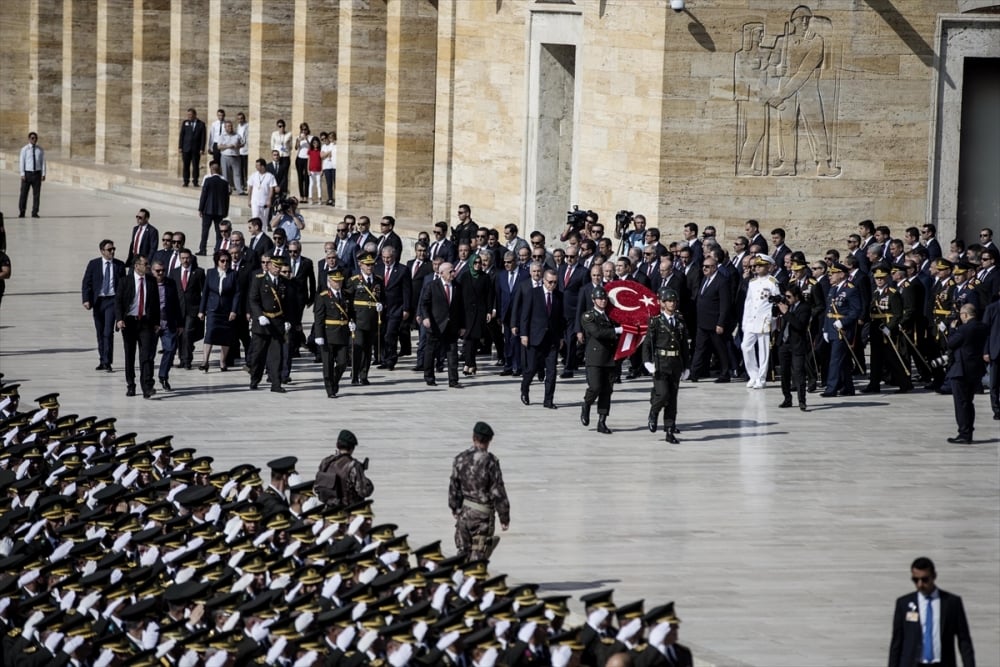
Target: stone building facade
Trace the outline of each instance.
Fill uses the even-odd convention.
[[[458,203],[471,203],[476,221],[498,227],[510,221],[556,235],[571,204],[600,211],[609,222],[619,208],[642,212],[671,239],[686,221],[715,225],[722,237],[733,238],[751,216],[765,229],[784,227],[799,248],[839,247],[859,219],[870,218],[896,231],[928,221],[938,224],[941,237],[970,236],[965,227],[997,226],[1000,167],[981,168],[997,135],[989,120],[1000,55],[1000,12],[994,3],[963,0],[815,0],[805,5],[774,0],[688,0],[682,12],[668,0],[27,0],[2,4],[0,26],[4,55],[0,95],[0,133],[8,167],[29,130],[37,130],[52,160],[84,161],[125,170],[181,171],[177,132],[188,106],[210,123],[217,108],[246,113],[251,125],[251,157],[265,156],[276,119],[338,133],[337,206],[392,212],[404,228],[428,228],[433,219],[453,219]]]

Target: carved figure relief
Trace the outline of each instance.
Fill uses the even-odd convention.
[[[767,36],[764,22],[748,22],[743,25],[740,46],[734,56],[734,96],[737,112],[736,174],[742,176],[793,176],[799,173],[829,178],[840,175],[836,136],[841,51],[833,36],[829,19],[814,15],[808,6],[800,5],[793,10],[781,35]],[[809,152],[799,150],[800,139],[804,138]]]

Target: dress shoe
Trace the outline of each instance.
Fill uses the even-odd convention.
[[[167,378],[161,378],[160,381],[161,387],[166,391],[171,391],[172,389]]]
[[[392,371],[394,371],[395,367],[395,364],[386,364],[385,366],[385,370]]]
[[[799,404],[799,407],[800,411],[805,412],[807,411],[807,407],[806,404],[802,403],[803,404]]]
[[[363,386],[368,386],[372,383],[366,378],[361,378],[360,383]]]
[[[598,420],[597,429],[596,427],[597,432],[605,434],[610,434],[613,432],[607,427],[606,423],[607,415],[601,415]]]
[[[807,387],[807,392],[812,393],[816,392],[818,387],[816,382],[810,382]]]
[[[150,399],[156,391],[151,389],[152,390],[144,391],[143,394],[143,398],[146,399]]]
[[[25,218],[25,214],[22,212],[23,213],[19,213],[18,218]]]
[[[580,419],[582,425],[586,427],[590,425],[590,413],[591,405],[587,403],[584,403],[581,408],[581,412]]]
[[[282,387],[280,385],[272,387],[270,391],[274,393],[287,393],[287,390]]]
[[[327,392],[327,397],[333,399],[333,398],[337,398],[337,394],[332,392]]]
[[[573,371],[564,371],[558,376],[562,379],[570,379],[574,377],[574,375]]]
[[[40,215],[37,213],[32,213],[31,216],[33,218],[40,218]]]
[[[837,396],[836,392],[833,392],[825,391],[820,394],[821,397],[826,398],[832,398]]]
[[[255,382],[251,382],[249,386],[250,390],[257,390],[259,386],[259,383]]]
[[[425,370],[423,365],[418,364],[411,369],[414,372],[422,372]]]
[[[552,402],[543,402],[543,407],[549,409],[553,409],[553,410],[557,409],[557,406]]]
[[[436,381],[432,379],[433,380],[426,380],[426,385],[429,386],[437,386],[437,385]]]
[[[731,379],[728,375],[724,375],[717,378],[714,382],[717,383],[730,383]]]
[[[105,369],[107,373],[111,373],[113,372],[113,368],[112,365],[108,364]]]
[[[527,393],[522,393],[520,397],[523,404],[527,406],[530,405],[530,401],[529,396]]]
[[[463,386],[460,382],[449,382],[449,387],[452,388],[464,388],[464,384]]]
[[[95,369],[95,371],[103,371],[107,370],[107,366],[104,364],[99,364]]]
[[[190,363],[186,363],[182,366],[184,370],[192,370],[192,364]]]
[[[351,385],[354,386],[360,386],[360,381],[357,379],[352,379],[351,381]]]
[[[198,368],[201,372],[208,373],[209,368],[207,364],[202,364],[204,365],[199,365]]]
[[[513,371],[511,370],[504,370],[498,375],[503,376],[511,376],[513,375]]]
[[[912,386],[908,387],[901,387],[895,392],[898,394],[904,394],[908,393],[913,390]]]
[[[376,366],[377,369],[384,369],[386,368],[386,364],[382,363],[381,363]]]
[[[951,438],[947,438],[947,442],[954,444],[972,444],[972,439],[958,436]]]
[[[648,417],[647,424],[648,428],[651,433],[655,433],[657,428],[658,417],[658,413],[653,413],[651,412]]]
[[[520,371],[515,371],[511,373],[513,377],[522,377],[522,372]]]
[[[667,431],[672,434],[677,434],[681,432],[679,428],[678,428],[674,425],[669,426],[671,427],[664,429]]]
[[[126,392],[126,396],[133,397],[131,396],[136,396],[136,390],[135,386],[129,386]]]
[[[855,390],[851,389],[846,391],[841,392],[841,396],[844,397],[852,397],[856,395]]]
[[[866,394],[871,394],[880,393],[880,387],[869,384],[865,388],[861,390],[861,393]]]
[[[675,435],[668,430],[665,435],[665,441],[671,444],[680,444],[678,439],[674,436]]]
[[[791,399],[786,399],[777,407],[782,408],[791,408],[793,404],[792,403]]]

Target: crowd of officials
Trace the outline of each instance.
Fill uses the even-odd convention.
[[[456,556],[445,557],[438,541],[413,549],[394,523],[376,523],[366,465],[352,458],[359,441],[350,431],[340,431],[335,453],[321,462],[314,480],[301,478],[293,455],[269,461],[266,473],[247,463],[223,470],[193,448],[176,446],[170,435],[141,442],[135,433],[118,433],[115,419],[62,414],[57,393],[38,397],[36,406],[22,405],[19,385],[0,386],[0,481],[7,492],[0,499],[0,661],[14,666],[203,665],[468,665],[651,665],[689,667],[691,651],[677,643],[679,622],[673,603],[647,608],[641,600],[616,607],[611,589],[580,596],[582,617],[571,616],[568,595],[544,595],[536,584],[507,585],[507,575],[489,571],[474,534]],[[473,447],[456,458],[455,475],[462,478],[477,450],[492,439],[492,428],[480,421],[473,430]],[[476,502],[466,496],[477,482],[453,478],[448,501],[456,515]]]

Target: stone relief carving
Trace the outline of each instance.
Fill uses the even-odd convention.
[[[737,112],[736,172],[739,176],[793,176],[800,172],[826,178],[840,176],[836,137],[841,51],[833,36],[831,20],[813,14],[809,7],[801,4],[792,11],[781,35],[767,36],[764,22],[753,21],[743,24],[740,47],[734,56],[734,96]],[[799,151],[799,138],[804,138],[808,146],[808,154]]]

